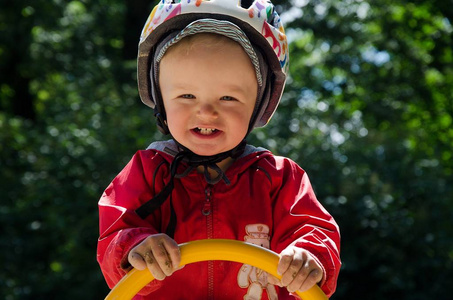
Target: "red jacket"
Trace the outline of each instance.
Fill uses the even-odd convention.
[[[234,239],[262,245],[278,253],[292,243],[311,252],[324,268],[324,278],[320,285],[328,297],[334,293],[341,263],[339,256],[340,238],[338,226],[333,219],[317,200],[306,173],[294,162],[287,158],[275,156],[265,149],[247,146],[245,154],[234,162],[225,173],[231,183],[227,185],[223,180],[213,186],[207,184],[202,174],[193,171],[183,178],[176,179],[171,199],[177,219],[174,239],[179,243],[203,239]],[[111,289],[130,269],[127,259],[128,252],[149,235],[165,231],[170,217],[170,201],[166,201],[158,210],[143,220],[133,211],[150,199],[163,188],[170,178],[169,169],[173,156],[161,151],[168,142],[153,145],[161,150],[151,149],[137,152],[132,159],[106,189],[99,202],[100,228],[97,257],[106,281]],[[153,280],[133,299],[249,299],[244,295],[274,299],[294,299],[286,290],[267,285],[266,275],[255,268],[237,263],[220,261],[192,263],[162,281]],[[181,173],[185,166],[181,163]]]

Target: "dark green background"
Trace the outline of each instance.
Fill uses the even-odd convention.
[[[343,265],[334,299],[451,299],[449,287],[453,281],[453,121],[453,2],[449,0],[369,0],[320,1],[299,0],[291,2],[278,0],[279,12],[286,11],[285,22],[291,45],[290,78],[279,109],[267,127],[253,132],[250,142],[294,159],[309,173],[319,199],[333,215],[341,227]],[[140,31],[154,2],[139,0],[95,0],[74,1],[52,0],[0,0],[0,299],[102,299],[108,291],[96,262],[95,250],[98,233],[97,201],[103,190],[138,148],[145,148],[151,141],[164,138],[156,130],[151,110],[141,104],[137,93],[135,59]]]

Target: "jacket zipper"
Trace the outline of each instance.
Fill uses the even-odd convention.
[[[213,218],[212,213],[213,215],[212,204],[212,186],[208,185],[205,190],[205,201],[202,210],[202,215],[206,216],[207,228],[207,238],[212,240],[213,236]],[[208,299],[214,299],[214,261],[208,261]]]
[[[211,192],[211,186],[207,186],[205,190],[205,201],[202,210],[202,214],[208,218],[209,219],[212,212]],[[208,223],[208,230],[207,235],[208,233],[208,238],[212,238],[212,230],[211,230],[209,222]]]

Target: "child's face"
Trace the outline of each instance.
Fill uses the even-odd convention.
[[[233,41],[226,38],[215,35],[198,34],[184,39],[169,49],[160,63],[160,74],[159,81],[169,129],[173,137],[180,143],[196,154],[208,156],[230,150],[239,144],[246,135],[257,97],[258,88],[255,71],[250,59],[241,46]]]

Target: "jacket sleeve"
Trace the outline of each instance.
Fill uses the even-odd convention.
[[[275,205],[274,212],[274,231],[271,243],[271,248],[278,253],[290,245],[302,248],[310,252],[318,261],[324,270],[324,275],[322,280],[319,285],[327,296],[329,297],[334,293],[341,265],[340,256],[340,234],[338,225],[332,217],[316,198],[314,191],[307,175],[296,163],[288,159],[284,158],[275,162],[275,165],[279,176],[272,176],[275,181],[273,185],[277,187],[274,192]]]
[[[104,192],[98,204],[99,208],[99,222],[100,236],[98,242],[97,255],[97,259],[107,284],[111,289],[131,268],[127,259],[129,251],[148,236],[159,232],[160,222],[158,212],[144,220],[137,215],[135,211],[141,204],[151,199],[154,194],[153,187],[153,179],[158,161],[162,161],[162,158],[153,151],[146,150],[137,152],[121,172],[117,175]],[[147,294],[158,288],[158,282],[153,280],[152,284],[144,288],[139,294]]]

